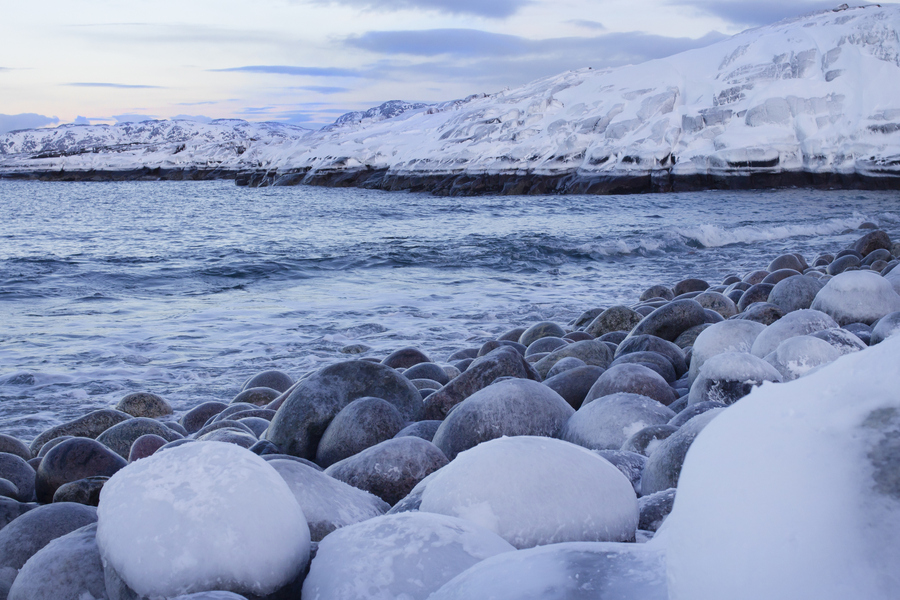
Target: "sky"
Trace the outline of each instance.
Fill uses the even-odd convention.
[[[3,0],[0,22],[0,131],[72,123],[110,123],[158,118],[237,118],[253,121],[278,121],[317,129],[349,111],[365,109],[393,99],[432,103],[497,91],[571,69],[613,67],[642,62],[710,44],[744,30],[808,12],[836,7],[840,0],[430,0],[45,0],[34,2]]]

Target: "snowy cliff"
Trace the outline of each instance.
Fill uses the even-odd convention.
[[[390,189],[429,189],[439,193],[644,191],[728,186],[790,185],[835,185],[900,186],[900,6],[872,6],[815,13],[748,31],[716,44],[663,59],[615,69],[573,71],[494,94],[429,106],[399,103],[397,112],[352,113],[335,126],[304,134],[262,136],[238,155],[224,148],[236,145],[233,140],[198,145],[182,158],[144,151],[127,155],[138,165],[164,166],[180,160],[202,165],[208,159],[244,172],[237,183],[254,185],[293,184],[357,185]],[[115,168],[122,156],[102,167],[104,155],[39,158],[22,146],[11,155],[9,137],[39,134],[27,131],[0,138],[0,170]]]

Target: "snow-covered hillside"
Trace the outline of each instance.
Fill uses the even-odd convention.
[[[239,183],[360,185],[395,189],[429,189],[443,193],[650,190],[724,185],[811,184],[900,186],[900,6],[872,6],[816,13],[751,30],[714,45],[662,59],[616,69],[573,71],[499,93],[429,106],[403,105],[396,116],[381,110],[374,119],[357,112],[337,125],[304,135],[262,136],[237,157],[232,140],[195,146],[187,156],[134,153],[135,166],[208,160],[256,174],[239,178]],[[82,155],[39,160],[19,154],[0,159],[3,170],[100,168],[104,158],[85,159]],[[0,155],[11,144],[0,139]],[[37,135],[30,131],[6,137]]]

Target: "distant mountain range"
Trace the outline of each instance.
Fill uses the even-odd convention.
[[[597,193],[791,185],[900,188],[900,5],[872,6],[815,13],[747,31],[714,45],[642,64],[614,69],[573,71],[501,92],[432,105],[393,101],[367,111],[348,113],[318,132],[277,123],[158,121],[110,126],[72,126],[15,132],[0,136],[0,176],[54,179],[128,179],[233,177],[242,186],[309,184],[423,190],[444,194],[511,193]]]

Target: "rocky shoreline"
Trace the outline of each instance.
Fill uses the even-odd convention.
[[[830,590],[835,575],[847,589],[885,590],[896,554],[892,533],[900,532],[898,359],[900,347],[900,247],[886,232],[864,225],[865,233],[852,246],[813,258],[787,253],[749,273],[735,273],[717,284],[691,278],[650,286],[631,306],[591,307],[571,323],[527,323],[477,347],[462,348],[438,362],[411,346],[377,358],[366,347],[346,347],[344,353],[361,355],[300,376],[269,370],[247,380],[236,398],[205,402],[178,416],[164,398],[150,393],[129,394],[117,404],[47,430],[28,443],[0,433],[0,599],[171,598],[202,600],[399,597],[466,598],[490,588],[498,598],[569,598],[582,585],[619,590],[625,598],[781,597],[765,586]],[[815,560],[800,552],[788,558],[791,580],[767,576],[784,562],[770,548],[784,539],[815,542]],[[720,472],[722,455],[744,464],[736,473]],[[831,573],[833,562],[850,563],[847,572]],[[787,491],[771,481],[801,481]],[[876,518],[874,528],[852,526]],[[871,515],[850,512],[875,506]]]
[[[589,174],[576,169],[551,173],[471,173],[463,171],[447,173],[409,173],[377,168],[357,169],[246,170],[229,168],[179,168],[146,167],[126,170],[68,170],[0,171],[0,180],[77,182],[138,181],[188,181],[233,180],[238,187],[290,186],[305,185],[346,188],[351,187],[389,191],[423,192],[443,196],[590,194],[615,195],[723,190],[746,190],[799,188],[837,190],[900,190],[900,173],[890,168],[863,173],[836,173],[805,171],[777,171],[766,169],[742,169],[712,173],[676,174],[666,170],[631,174]]]

